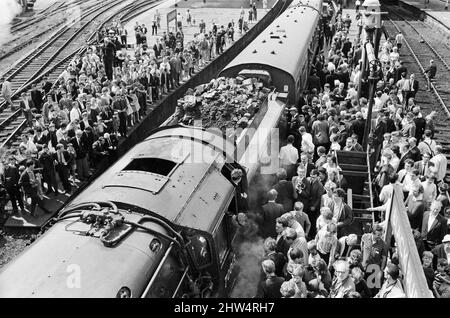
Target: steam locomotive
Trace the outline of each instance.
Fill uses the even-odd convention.
[[[163,126],[156,129],[143,141],[136,145],[67,205],[60,213],[53,226],[0,272],[0,297],[223,297],[229,295],[234,285],[238,272],[235,265],[235,254],[232,245],[236,230],[231,217],[238,209],[238,183],[232,179],[233,169],[244,171],[241,182],[251,183],[260,168],[260,158],[270,153],[273,128],[277,127],[286,104],[279,97],[291,103],[295,101],[298,93],[306,84],[310,61],[317,45],[317,32],[320,27],[322,0],[295,1],[264,31],[222,71],[221,76],[265,77],[268,85],[272,85],[280,93],[273,93],[238,139],[231,141],[220,132],[185,125]],[[236,152],[237,147],[244,150]]]

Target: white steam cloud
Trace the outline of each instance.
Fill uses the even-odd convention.
[[[1,0],[0,21],[0,47],[6,42],[9,37],[10,32],[10,28],[9,24],[11,23],[15,16],[21,12],[21,7],[17,1],[18,0]]]
[[[18,0],[1,0],[2,4],[2,8],[0,11],[0,26],[8,25],[14,18],[15,16],[21,12],[21,7],[17,1]]]

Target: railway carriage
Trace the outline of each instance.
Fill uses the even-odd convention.
[[[310,68],[313,58],[317,51],[321,30],[322,0],[308,0],[306,1],[295,1],[249,45],[228,65],[220,72],[220,76],[235,77],[239,75],[243,77],[255,77],[260,78],[271,86],[275,87],[277,91],[287,93],[287,101],[292,105],[298,100],[299,94],[306,86]]]

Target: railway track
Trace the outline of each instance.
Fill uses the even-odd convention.
[[[73,57],[77,55],[81,55],[86,49],[86,44],[93,44],[96,39],[96,33],[107,23],[118,16],[119,12],[124,10],[129,16],[122,18],[123,23],[129,20],[134,16],[135,11],[139,13],[152,7],[157,5],[158,1],[148,1],[144,0],[139,2],[126,5],[119,10],[100,19],[99,16],[108,13],[111,8],[119,3],[124,1],[118,0],[107,6],[103,6],[99,13],[97,10],[93,19],[98,19],[94,29],[86,29],[86,25],[76,31],[83,30],[83,39],[74,39],[73,33],[62,45],[57,45],[58,49],[56,53],[43,64],[39,66],[38,70],[31,68],[34,72],[20,87],[12,85],[16,96],[23,90],[41,78],[45,75],[49,76],[49,81],[55,83],[60,75],[68,65]],[[20,108],[15,111],[4,110],[0,115],[0,148],[6,149],[10,145],[16,146],[19,144],[15,141],[19,134],[26,126],[26,121],[20,110]],[[13,80],[17,78],[23,79],[28,75],[22,71],[23,76],[19,77],[15,76],[11,82],[13,85]],[[17,108],[19,101],[13,101]],[[29,64],[37,65],[36,61]],[[30,59],[32,62],[36,53]],[[17,72],[11,68],[10,72]],[[66,47],[70,44],[70,48]],[[61,39],[56,41],[62,41]]]
[[[406,46],[401,53],[403,59],[408,66],[409,73],[421,74],[423,80],[420,81],[419,92],[416,99],[416,103],[421,106],[421,109],[427,112],[436,111],[437,131],[435,137],[438,143],[442,144],[446,156],[449,161],[445,181],[450,183],[450,71],[450,46],[439,38],[439,34],[429,26],[423,22],[414,17],[412,13],[400,8],[386,5],[385,7],[390,14],[384,21],[386,29],[391,36],[401,32],[405,38]],[[436,79],[431,85],[431,92],[426,92],[426,79],[424,71],[428,66],[430,59],[433,59],[437,69]],[[406,55],[404,50],[408,50],[411,54]]]
[[[16,23],[12,24],[10,31],[14,34],[32,27],[36,27],[36,24],[46,19],[50,15],[54,15],[64,11],[72,9],[78,6],[84,5],[88,2],[92,2],[93,0],[87,0],[89,1],[81,0],[73,0],[75,1],[63,2],[58,4],[54,4],[50,6],[46,9],[31,17],[23,21]],[[100,0],[95,0],[97,2]]]
[[[84,2],[76,1],[69,4],[65,3],[56,3],[52,6],[58,6],[51,10],[50,7],[39,13],[39,17],[34,17],[24,21],[19,24],[13,24],[10,31],[14,38],[2,45],[8,50],[0,56],[0,60],[8,57],[20,51],[45,35],[60,28],[63,23],[68,23],[70,18],[61,16],[59,23],[48,24],[45,20],[48,15],[54,16],[78,6],[80,14],[91,9],[93,7],[99,4],[103,0],[89,0]],[[21,40],[18,44],[18,39],[23,35],[30,37],[25,40]],[[37,29],[42,31],[34,33]]]

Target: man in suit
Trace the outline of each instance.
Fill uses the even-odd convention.
[[[316,90],[319,91],[320,91],[322,86],[321,85],[320,79],[317,75],[317,72],[314,70],[313,69],[310,76],[308,79],[308,90],[310,90],[310,91],[314,88],[318,89]]]
[[[379,148],[382,144],[384,137],[383,138],[384,135],[387,131],[387,125],[385,119],[385,113],[380,111],[379,113],[378,111],[377,117],[373,126],[374,128],[372,135],[373,135],[373,146],[375,150],[375,153],[379,154]]]
[[[356,134],[358,136],[357,140],[359,144],[362,144],[362,142],[364,134],[365,125],[365,121],[361,112],[357,112],[356,115],[356,119],[352,122],[351,126],[350,131],[352,134]]]
[[[8,160],[8,165],[4,168],[4,172],[2,176],[3,178],[3,183],[8,194],[13,208],[13,212],[18,212],[16,200],[20,207],[22,212],[25,210],[22,198],[22,194],[19,187],[18,182],[19,184],[20,175],[18,170],[15,164],[15,158],[11,156]]]
[[[423,218],[421,235],[425,245],[425,249],[429,251],[441,243],[444,237],[447,233],[447,219],[440,214],[439,213],[442,207],[442,202],[434,200],[430,207],[430,211],[425,212]]]
[[[297,171],[298,176],[293,177],[292,181],[295,191],[294,196],[294,200],[299,201],[303,204],[305,213],[309,213],[309,209],[311,190],[311,183],[306,176],[306,170],[303,164],[299,164]]]
[[[421,177],[421,179],[425,178],[428,174],[428,171],[430,167],[434,167],[434,163],[430,161],[431,156],[430,155],[430,154],[425,152],[422,156],[422,160],[420,161],[415,162],[414,167],[414,168],[419,170],[419,174]]]
[[[284,208],[282,204],[279,204],[274,201],[277,199],[278,194],[275,189],[270,189],[267,194],[268,198],[268,202],[262,206],[262,234],[264,238],[271,237],[277,237],[276,229],[275,225],[276,223],[276,219],[281,216],[284,212]]]
[[[69,172],[70,168],[68,164],[70,160],[70,156],[68,152],[65,150],[63,145],[61,144],[57,144],[56,150],[57,149],[56,153],[53,154],[53,158],[55,162],[55,166],[56,170],[65,190],[66,194],[69,194],[71,191],[71,184],[69,180]]]
[[[42,91],[37,88],[36,85],[37,84],[32,84],[32,87],[30,93],[31,101],[32,99],[34,106],[35,104],[36,109],[40,111],[42,107],[43,100],[43,96]]]
[[[400,149],[401,157],[399,162],[398,171],[402,170],[405,166],[405,162],[409,159],[410,160],[412,160],[412,155],[409,148],[410,147],[409,143],[405,143],[400,145]],[[410,164],[413,165],[413,164],[414,163]]]
[[[319,215],[320,209],[321,198],[325,191],[323,186],[319,178],[319,174],[317,169],[311,170],[310,178],[311,190],[310,194],[309,211],[308,215],[311,222],[311,232],[313,236],[316,232],[316,221]]]
[[[76,165],[78,177],[81,181],[83,181],[90,177],[89,169],[89,165],[87,159],[87,153],[88,151],[86,138],[82,130],[79,129],[75,131],[76,135],[70,141],[73,145],[76,152]]]
[[[310,162],[310,159],[307,154],[303,153],[300,155],[300,159],[299,168],[298,166],[297,171],[302,165],[305,169],[306,177],[309,177],[312,170],[316,168],[314,164]],[[298,170],[297,173],[298,175]]]
[[[19,184],[24,191],[27,197],[31,198],[30,214],[34,217],[35,213],[36,205],[41,205],[41,200],[37,193],[38,183],[34,171],[34,167],[35,165],[33,160],[28,160],[26,163],[26,168],[21,175],[19,180]]]
[[[415,134],[416,141],[418,141],[422,139],[424,134],[426,125],[426,121],[424,117],[420,117],[420,108],[418,107],[414,107],[412,111],[412,112],[414,116],[413,122],[414,121],[416,127]]]
[[[420,151],[417,146],[417,139],[414,137],[412,137],[408,139],[408,142],[410,146],[410,150],[409,150],[411,155],[411,159],[415,162],[421,161],[422,157]]]
[[[419,82],[415,79],[415,75],[411,73],[410,78],[405,84],[404,88],[406,91],[406,96],[405,94],[406,104],[407,104],[409,100],[409,98],[415,98],[416,95],[419,89]]]
[[[277,191],[277,195],[276,202],[282,205],[284,209],[284,213],[292,210],[294,202],[293,195],[294,197],[294,190],[293,185],[291,181],[286,180],[287,176],[286,170],[282,168],[279,168],[276,174],[277,180],[279,181],[275,184],[273,188]]]
[[[53,191],[56,196],[58,193],[58,188],[56,178],[55,168],[54,163],[54,159],[53,155],[49,151],[48,144],[42,144],[43,149],[39,156],[39,162],[43,169],[42,171],[43,177],[43,181],[47,183],[47,195]]]
[[[423,200],[423,196],[424,188],[420,183],[419,185],[414,185],[412,189],[412,196],[408,197],[407,208],[407,214],[411,225],[411,229],[415,229],[421,231],[422,227],[423,216],[425,211],[425,205]]]

